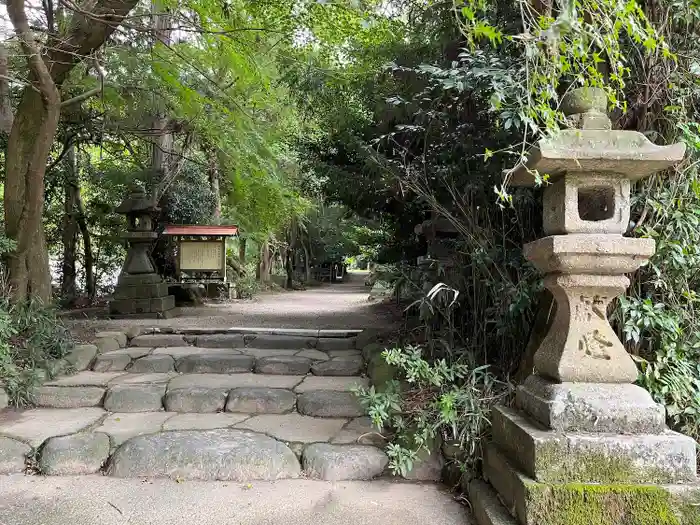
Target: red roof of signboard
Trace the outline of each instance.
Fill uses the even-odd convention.
[[[234,225],[166,225],[163,231],[163,235],[181,235],[204,236],[234,236],[238,235],[238,226]]]

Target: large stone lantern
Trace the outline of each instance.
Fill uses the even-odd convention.
[[[609,324],[606,313],[609,303],[629,286],[628,274],[643,265],[654,252],[654,240],[623,237],[629,225],[631,183],[678,163],[684,157],[685,145],[656,146],[639,132],[611,130],[603,91],[582,88],[569,94],[562,105],[573,127],[540,141],[529,153],[527,163],[513,174],[511,184],[534,186],[533,170],[548,178],[543,197],[544,228],[547,236],[524,246],[524,254],[545,275],[544,282],[556,300],[556,315],[534,358],[535,371],[516,392],[516,410],[497,406],[492,413],[493,441],[485,452],[484,473],[489,485],[480,481],[472,482],[469,492],[479,524],[564,525],[684,524],[697,523],[700,515],[689,516],[700,491],[694,492],[696,477],[695,441],[665,428],[665,411],[645,390],[633,384],[638,375],[636,366]]]
[[[175,305],[174,296],[168,294],[168,286],[157,273],[150,252],[151,245],[158,235],[153,229],[153,217],[160,210],[150,201],[142,188],[134,186],[128,195],[115,211],[126,216],[127,227],[123,237],[128,244],[128,250],[122,270],[119,276],[113,299],[109,304],[110,314],[121,317],[149,317],[158,318],[171,316]]]

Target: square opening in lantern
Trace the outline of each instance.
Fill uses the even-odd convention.
[[[579,217],[582,221],[595,222],[608,220],[614,218],[616,201],[615,196],[615,189],[611,186],[594,186],[590,187],[578,187],[578,213]]]

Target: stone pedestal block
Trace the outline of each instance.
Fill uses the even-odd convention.
[[[682,493],[679,486],[665,485],[618,483],[588,483],[568,482],[556,483],[538,482],[520,472],[494,447],[489,447],[486,454],[484,470],[486,479],[498,494],[502,504],[515,519],[512,523],[523,525],[610,525],[655,523],[661,525],[694,525],[697,521],[697,510],[693,507],[699,503],[700,485],[693,485],[696,491],[690,491],[688,485]]]
[[[620,434],[562,433],[550,431],[533,422],[517,411],[497,406],[493,411],[492,418],[494,442],[524,474],[540,482],[623,483],[672,483],[694,481],[696,474],[696,446],[693,438],[669,431],[658,434]]]
[[[593,432],[639,434],[658,434],[665,430],[665,409],[655,402],[647,391],[635,385],[625,384],[559,383],[534,375],[528,378],[516,391],[516,406],[534,420],[546,427],[559,432]]]
[[[109,306],[111,314],[115,316],[139,314],[161,314],[175,309],[175,300],[174,296],[168,294],[168,288],[167,283],[161,282],[157,283],[146,283],[127,285],[118,285],[114,295],[114,300],[111,301]],[[128,276],[131,277],[146,277],[145,281],[151,281],[150,276]]]

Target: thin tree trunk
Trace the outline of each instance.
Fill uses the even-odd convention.
[[[153,181],[153,200],[156,205],[167,189],[164,186],[169,177],[170,170],[172,163],[172,155],[174,144],[173,132],[168,129],[170,121],[166,112],[163,101],[156,92],[154,103],[156,110],[152,125],[154,138],[151,149],[151,165]],[[152,0],[152,11],[155,40],[152,45],[154,49],[159,43],[165,46],[169,46],[171,38],[171,19],[166,9],[159,0]]]
[[[271,265],[271,253],[269,243],[266,239],[261,248],[260,276],[260,281],[263,283],[267,283],[270,281]]]
[[[217,156],[211,153],[208,169],[208,176],[211,190],[214,200],[214,209],[213,216],[215,224],[220,224],[221,220],[222,207],[222,203],[220,189],[220,179]]]
[[[238,253],[239,260],[242,265],[245,265],[246,253],[246,248],[247,240],[244,238],[239,238],[239,255]]]
[[[11,104],[9,83],[8,58],[7,49],[4,44],[0,44],[0,131],[9,136],[11,131],[14,118]]]
[[[96,277],[94,271],[94,262],[95,258],[93,254],[91,233],[88,229],[84,204],[78,190],[76,202],[77,210],[77,223],[79,227],[83,241],[84,261],[86,288],[86,292],[91,302],[95,299],[96,293]]]
[[[294,270],[292,260],[293,251],[289,246],[286,250],[285,262],[286,278],[286,288],[290,290],[293,288],[293,278]]]
[[[66,171],[64,179],[64,213],[62,237],[63,251],[62,268],[61,295],[66,304],[70,306],[74,303],[77,295],[76,288],[76,255],[78,238],[77,211],[77,197],[79,192],[77,163],[74,144],[70,143],[65,157]]]
[[[302,246],[304,253],[305,276],[306,282],[310,284],[311,278],[310,254],[310,251],[307,246],[303,241]]]

